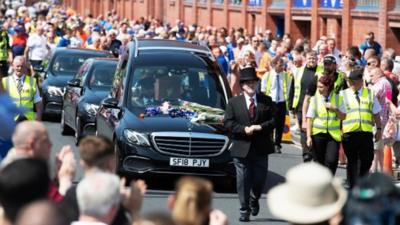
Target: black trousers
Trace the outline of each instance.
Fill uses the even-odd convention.
[[[286,103],[284,102],[280,102],[278,103],[274,103],[275,107],[276,107],[277,111],[275,115],[276,117],[275,116],[276,125],[274,131],[274,141],[275,145],[281,147],[282,136],[285,123],[286,111]]]
[[[233,159],[235,164],[236,170],[237,187],[237,191],[239,196],[240,206],[240,213],[246,213],[250,212],[250,201],[256,201],[260,198],[266,181],[268,169],[268,156],[263,155],[257,157],[235,158]]]
[[[332,173],[334,176],[337,169],[339,156],[339,151],[340,143],[333,139],[331,135],[326,133],[318,133],[320,134],[313,135],[312,138],[313,151],[314,159],[319,163],[327,167]]]
[[[7,61],[0,61],[0,78],[8,76],[8,70],[9,66]]]
[[[300,127],[298,128],[301,130],[300,135],[300,140],[302,148],[303,161],[311,161],[313,157],[312,152],[310,147],[308,147],[306,143],[307,139],[307,135],[305,131],[303,131],[302,126],[303,121],[302,120],[302,111],[297,111],[296,114],[297,119]]]
[[[35,67],[40,66],[41,66],[42,62],[42,60],[30,60],[31,66],[35,68]]]
[[[355,185],[358,178],[368,174],[370,168],[374,157],[374,153],[373,134],[370,132],[352,132],[343,134],[342,144],[348,161],[347,168],[347,178],[351,189]]]

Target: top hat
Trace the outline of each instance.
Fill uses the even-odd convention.
[[[259,79],[256,74],[255,68],[251,67],[247,67],[240,70],[240,82],[250,81],[254,80],[258,80]]]

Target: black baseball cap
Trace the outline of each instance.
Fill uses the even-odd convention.
[[[336,58],[332,55],[326,55],[323,59],[323,63],[326,64],[336,64]]]

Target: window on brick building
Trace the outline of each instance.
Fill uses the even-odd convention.
[[[214,4],[223,4],[224,2],[224,0],[214,0],[214,2],[213,0]]]
[[[286,1],[284,0],[273,0],[270,6],[270,8],[285,8],[286,4]]]
[[[400,9],[400,0],[396,0],[395,10],[399,11]]]
[[[355,9],[360,10],[379,10],[379,5],[380,0],[357,0],[357,5]]]
[[[241,5],[242,1],[243,0],[230,0],[231,5]]]
[[[199,4],[206,4],[207,2],[207,0],[197,0]]]

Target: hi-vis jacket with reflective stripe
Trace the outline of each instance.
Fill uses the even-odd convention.
[[[28,120],[34,120],[35,118],[35,114],[33,110],[34,108],[34,97],[37,90],[37,86],[36,81],[35,79],[29,76],[25,76],[25,78],[23,86],[21,93],[18,92],[17,85],[14,80],[12,76],[7,76],[2,79],[2,83],[4,88],[5,88],[15,104],[20,107],[26,108],[27,112],[24,114]]]
[[[286,72],[281,72],[283,73],[279,76],[283,76],[283,94],[286,105],[287,110],[289,110],[288,105],[289,90],[290,88],[291,76],[290,74]],[[269,96],[270,95],[270,91],[272,87],[273,74],[276,76],[276,73],[272,73],[271,74],[271,69],[269,72],[265,73],[262,79],[262,87],[266,87],[265,88],[264,94]]]
[[[339,142],[341,141],[340,120],[337,115],[333,110],[327,110],[324,104],[323,97],[318,92],[310,99],[310,106],[312,111],[316,112],[314,119],[313,117],[312,136],[321,133],[329,133],[333,139]],[[330,98],[330,104],[338,107],[342,102],[341,97],[333,92]]]
[[[294,94],[293,103],[292,107],[295,108],[298,106],[301,92],[301,82],[304,72],[305,65],[300,70],[295,78],[294,83]],[[317,65],[316,72],[316,74],[324,72],[323,71],[323,66],[319,65]]]
[[[365,87],[363,87],[360,92],[359,96],[360,100],[360,103],[357,101],[354,90],[350,88],[346,89],[341,92],[341,96],[343,99],[343,103],[346,109],[346,118],[342,121],[342,125],[343,133],[345,133],[357,131],[372,132],[374,123],[373,122],[373,108],[374,96],[371,90]]]

